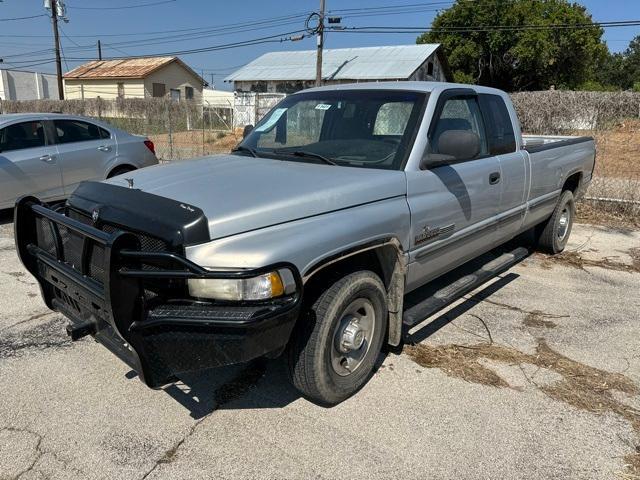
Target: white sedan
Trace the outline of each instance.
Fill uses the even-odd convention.
[[[0,115],[0,209],[12,207],[16,199],[25,194],[32,194],[44,201],[56,201],[68,197],[82,180],[101,180],[158,163],[153,144],[148,138],[130,134],[99,121],[83,117],[58,114],[33,113],[29,114],[10,114]]]

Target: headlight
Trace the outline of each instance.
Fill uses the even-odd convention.
[[[295,292],[295,282],[292,274],[287,268],[254,277],[241,279],[188,279],[189,292],[192,297],[234,301],[247,300],[264,300]]]

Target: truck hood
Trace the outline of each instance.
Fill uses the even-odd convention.
[[[106,181],[113,184],[128,187],[127,179],[133,179],[133,188],[175,200],[202,209],[208,220],[210,236],[214,239],[381,200],[406,194],[406,181],[404,172],[387,170],[346,167],[310,163],[299,161],[287,161],[232,155],[219,155],[150,167],[128,173]]]

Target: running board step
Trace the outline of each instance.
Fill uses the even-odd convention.
[[[523,247],[519,247],[508,253],[506,253],[487,263],[473,273],[460,278],[454,282],[439,290],[432,295],[416,305],[406,310],[403,315],[403,323],[405,331],[420,323],[429,317],[502,272],[520,261],[528,255],[528,250]]]

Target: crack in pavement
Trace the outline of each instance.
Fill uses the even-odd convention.
[[[83,471],[74,466],[70,466],[68,461],[61,458],[54,451],[46,450],[42,447],[42,443],[44,440],[44,436],[32,430],[26,428],[8,427],[1,427],[0,431],[6,431],[16,433],[26,433],[33,436],[37,439],[34,450],[35,456],[28,466],[13,477],[12,480],[16,480],[20,478],[24,475],[34,470],[37,464],[43,456],[50,455],[57,461],[62,464],[66,468],[68,468],[81,476],[86,475]]]
[[[539,317],[551,319],[570,318],[570,315],[560,315],[547,313],[540,310],[527,310],[516,306],[487,299],[478,299],[471,297],[464,296],[464,299],[472,302],[478,304],[483,303],[487,303],[508,310],[518,312],[524,314],[528,316]]]
[[[199,425],[200,425],[215,412],[225,405],[246,395],[249,391],[263,376],[266,370],[266,363],[263,361],[257,361],[250,364],[231,380],[218,388],[213,394],[215,403],[213,410],[209,413],[196,421],[189,429],[186,434],[169,448],[164,453],[140,479],[145,480],[162,465],[172,463],[176,458],[179,450],[182,446],[195,432]]]
[[[3,332],[19,325],[51,315],[59,315],[59,312],[50,311],[46,311],[48,312],[43,312],[34,314],[25,319],[4,327],[0,329],[0,332]]]

